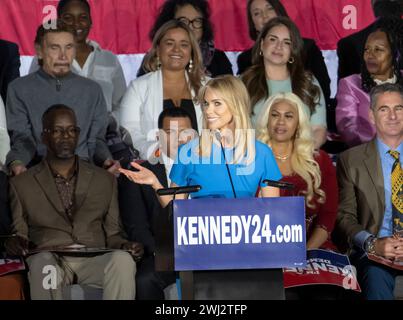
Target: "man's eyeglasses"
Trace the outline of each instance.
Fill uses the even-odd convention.
[[[191,25],[194,29],[199,29],[203,27],[203,18],[196,18],[192,20],[187,19],[189,18],[184,17],[180,17],[176,19],[184,23],[189,26]]]
[[[44,132],[49,133],[55,138],[61,137],[65,135],[67,133],[69,136],[74,138],[75,137],[80,134],[80,128],[76,126],[69,126],[71,127],[63,128],[61,127],[47,128],[43,130]]]

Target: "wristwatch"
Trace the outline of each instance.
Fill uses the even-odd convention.
[[[375,250],[375,246],[377,239],[375,236],[371,236],[365,241],[365,245],[364,247],[366,252],[370,254],[376,254]]]

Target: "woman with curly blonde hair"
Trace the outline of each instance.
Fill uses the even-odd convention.
[[[303,108],[303,103],[299,97],[292,93],[285,93],[281,92],[270,97],[260,118],[257,125],[257,138],[272,148],[275,159],[283,176],[282,181],[294,184],[295,188],[291,190],[281,190],[281,196],[304,196],[306,201],[307,235],[307,249],[322,248],[334,248],[330,241],[330,235],[333,229],[337,213],[338,197],[336,175],[335,169],[328,155],[323,151],[315,151],[312,136],[312,130],[307,116]]]

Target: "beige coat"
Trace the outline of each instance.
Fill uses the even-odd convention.
[[[88,247],[99,247],[120,248],[123,243],[128,241],[124,239],[119,217],[116,180],[113,175],[100,168],[80,160],[75,196],[75,205],[74,220],[72,224],[65,213],[50,169],[45,161],[33,167],[26,172],[10,180],[10,199],[13,221],[13,229],[16,234],[30,240],[39,248],[44,248],[58,246],[64,246],[76,243],[84,244]]]

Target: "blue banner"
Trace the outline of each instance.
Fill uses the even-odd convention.
[[[303,197],[280,197],[278,198],[250,198],[232,199],[212,198],[185,200],[175,200],[173,204],[174,216],[175,271],[193,270],[256,269],[265,268],[302,267],[306,265],[305,205]]]

